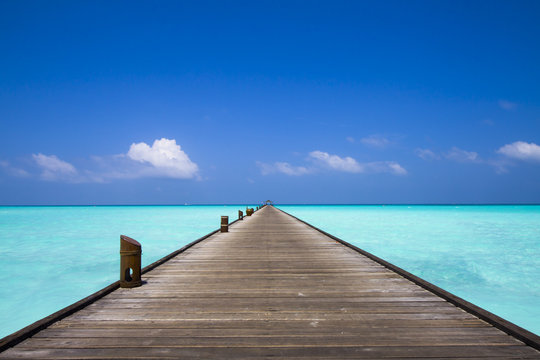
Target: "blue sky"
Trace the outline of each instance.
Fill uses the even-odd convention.
[[[271,199],[282,203],[540,203],[540,3],[536,1],[383,1],[379,2],[301,1],[214,2],[200,1],[114,1],[1,1],[0,12],[0,204],[140,204],[241,203]]]

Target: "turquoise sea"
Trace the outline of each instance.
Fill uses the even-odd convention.
[[[509,205],[499,206],[454,205],[450,206],[409,206],[405,205],[385,206],[279,206],[284,210],[326,231],[398,266],[510,321],[536,334],[540,334],[540,205],[513,206]]]
[[[356,245],[529,330],[540,335],[540,224],[540,206],[397,206],[321,205],[315,206],[291,205],[280,208],[316,226]],[[119,275],[119,234],[125,234],[141,242],[143,247],[143,267],[219,227],[220,215],[228,215],[231,221],[237,218],[237,210],[244,209],[245,205],[215,206],[118,206],[0,207],[0,338],[7,335],[84,297],[117,280]]]
[[[220,227],[220,215],[228,215],[230,221],[236,220],[239,210],[245,210],[245,205],[215,206],[76,206],[0,207],[0,338],[5,336],[85,297],[119,279],[119,238],[121,234],[130,236],[142,244],[142,263],[143,267]]]

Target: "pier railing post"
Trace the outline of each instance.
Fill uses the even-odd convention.
[[[221,232],[228,232],[228,216],[221,216],[221,229],[220,227]]]
[[[240,210],[238,210],[238,218],[239,220],[243,220],[243,212]]]
[[[142,285],[141,274],[141,257],[142,251],[141,244],[135,240],[122,234],[120,237],[120,287],[129,288],[140,286]]]

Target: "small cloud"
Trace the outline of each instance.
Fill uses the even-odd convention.
[[[29,177],[30,175],[26,170],[14,167],[7,161],[0,161],[0,168],[1,168],[8,174],[12,176],[21,177]]]
[[[501,174],[508,173],[508,167],[513,165],[512,164],[508,159],[504,158],[500,158],[498,159],[491,159],[487,160],[487,164],[492,166],[497,174]]]
[[[39,153],[37,154],[32,154],[33,159],[38,166],[42,169],[41,178],[45,180],[51,181],[58,180],[73,181],[77,181],[77,171],[74,166],[67,162],[59,159],[56,155],[46,155]]]
[[[262,175],[268,175],[276,172],[275,168],[273,165],[265,163],[258,161],[256,161],[257,168],[258,166],[260,170]]]
[[[140,169],[139,175],[144,176],[159,176],[175,178],[195,178],[198,174],[198,165],[190,160],[188,156],[177,143],[175,139],[169,139],[163,138],[159,140],[155,140],[151,146],[143,142],[139,143],[133,143],[126,155],[129,159],[133,160],[145,165],[145,169]]]
[[[362,138],[360,140],[364,145],[377,148],[383,148],[387,146],[391,143],[387,138],[377,135],[370,135],[372,136]]]
[[[407,173],[407,171],[399,164],[395,162],[385,162],[386,166],[390,169],[390,172],[395,174],[398,175],[406,175]]]
[[[428,161],[432,160],[436,160],[440,159],[440,156],[435,153],[432,150],[428,149],[424,149],[418,148],[415,150],[415,154],[422,159]]]
[[[262,175],[268,175],[274,173],[281,173],[292,176],[299,176],[308,174],[312,171],[306,167],[300,166],[293,166],[286,162],[276,162],[273,164],[268,164],[260,162],[255,163],[260,169]]]
[[[397,175],[404,175],[408,173],[401,165],[393,161],[384,161],[360,163],[352,157],[342,157],[317,150],[309,153],[308,159],[313,163],[309,166],[293,166],[286,162],[277,162],[270,164],[259,162],[255,163],[260,168],[262,176],[274,173],[281,173],[292,176],[297,176],[318,173],[326,170],[330,170],[351,173],[381,173],[385,172]]]
[[[540,146],[534,143],[529,143],[521,141],[516,141],[516,142],[502,146],[497,152],[508,157],[521,160],[525,160],[540,161]]]
[[[316,160],[328,167],[335,170],[347,172],[358,173],[363,172],[364,168],[354,159],[350,157],[345,157],[343,158],[336,155],[332,155],[328,153],[316,150],[308,154],[311,158]]]
[[[317,150],[312,152],[309,154],[311,158],[324,167],[338,171],[354,173],[377,173],[386,172],[398,175],[404,175],[408,173],[401,165],[396,162],[390,161],[385,161],[361,163],[351,157],[342,157]]]
[[[348,136],[347,138],[346,136],[346,140],[351,143],[354,143],[355,141],[356,140],[352,137]]]
[[[498,101],[498,104],[500,108],[508,111],[513,110],[517,107],[518,104],[510,101],[501,99],[501,100]]]
[[[71,164],[60,159],[56,155],[32,154],[33,160],[42,170],[40,177],[45,180],[54,181],[63,181],[80,183],[85,182],[104,183],[114,179],[134,179],[146,177],[165,177],[181,179],[194,178],[200,179],[197,166],[173,139],[162,138],[153,142],[152,147],[143,142],[139,143],[133,143],[126,154],[99,156],[90,156],[94,167],[78,170]]]
[[[447,153],[445,155],[446,158],[452,160],[460,162],[476,162],[480,160],[479,156],[478,158],[478,153],[470,151],[466,151],[458,148],[456,147],[452,147],[452,149]]]
[[[483,122],[483,124],[490,126],[494,126],[494,124],[495,124],[493,120],[489,119],[485,119],[481,122]]]
[[[364,168],[364,173],[390,173],[396,175],[406,175],[407,171],[401,165],[396,162],[392,161],[379,161],[377,162],[371,162],[363,163],[362,165]]]

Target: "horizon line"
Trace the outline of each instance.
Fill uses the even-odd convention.
[[[285,206],[538,206],[540,203],[519,203],[514,203],[280,203],[278,204],[274,203],[270,205]],[[246,202],[248,203],[196,203],[190,204],[186,203],[182,204],[0,204],[0,207],[93,207],[134,206],[235,206],[258,205],[264,205],[264,203]]]

